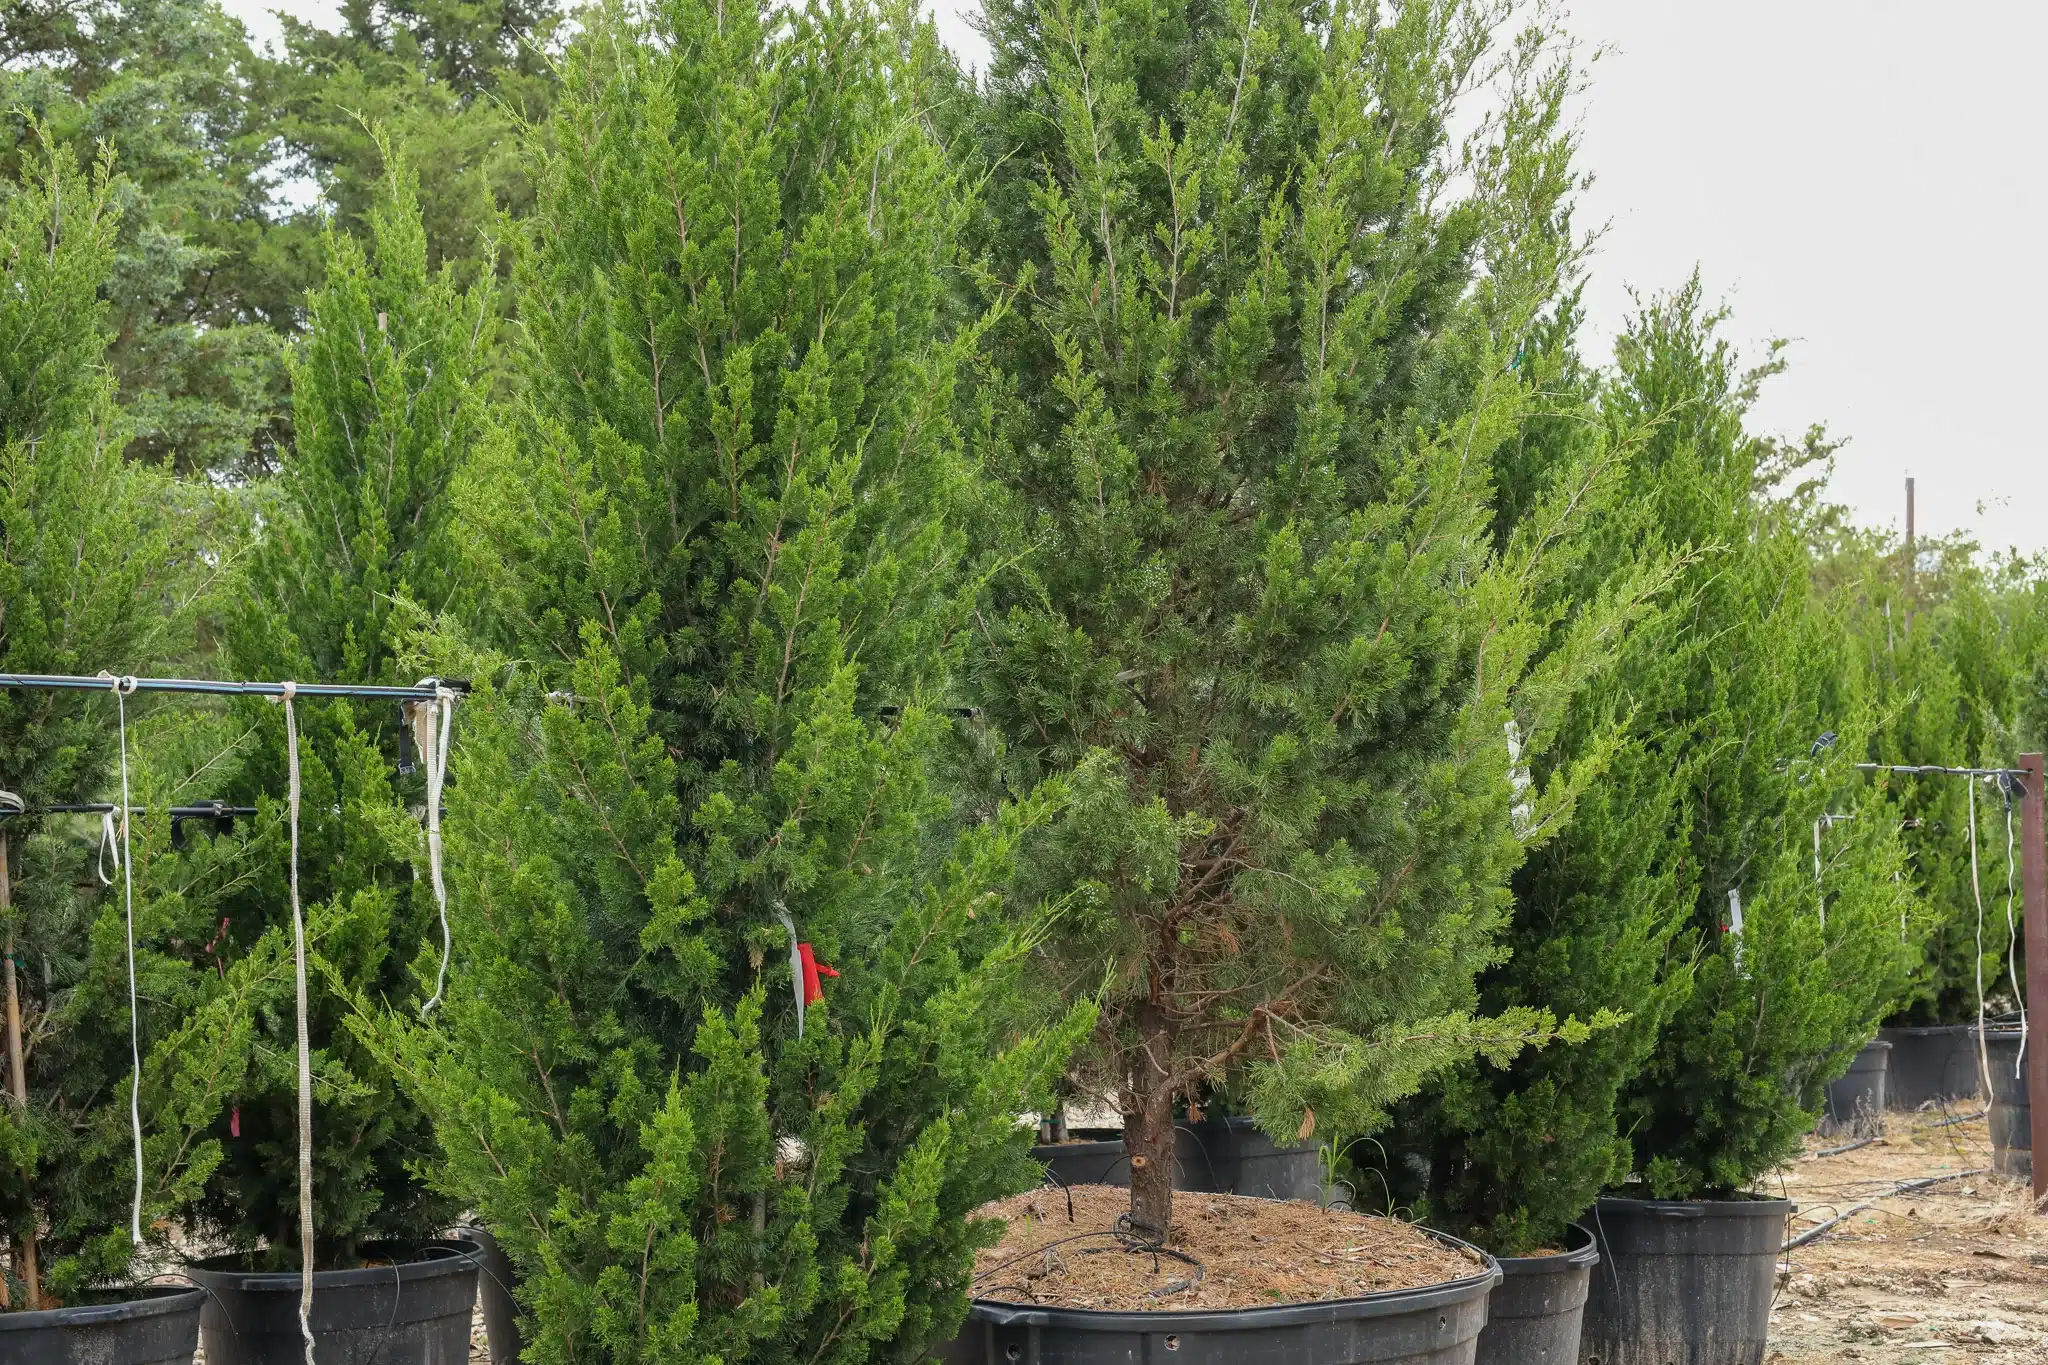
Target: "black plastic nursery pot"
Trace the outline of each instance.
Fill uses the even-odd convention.
[[[1596,1240],[1588,1230],[1575,1224],[1569,1228],[1564,1252],[1551,1255],[1498,1258],[1503,1277],[1491,1292],[1486,1324],[1479,1335],[1475,1365],[1574,1365],[1578,1361],[1584,1313],[1593,1272],[1600,1259]]]
[[[1130,1186],[1130,1164],[1122,1136],[1109,1130],[1073,1130],[1081,1136],[1067,1142],[1033,1146],[1031,1155],[1047,1167],[1049,1175],[1064,1185],[1104,1185],[1124,1187]],[[1186,1127],[1175,1128],[1175,1189],[1188,1192],[1218,1193],[1220,1163],[1196,1132]]]
[[[1984,1038],[1992,1096],[1988,1109],[1988,1123],[1993,1146],[1993,1167],[1998,1173],[2031,1180],[2033,1165],[2030,1101],[2024,1041],[2020,1029],[1987,1029]]]
[[[1502,1273],[1488,1256],[1482,1270],[1445,1284],[1349,1299],[1234,1310],[1126,1312],[1042,1308],[985,1300],[974,1300],[962,1334],[935,1354],[946,1365],[1471,1365],[1487,1315],[1488,1296]],[[1482,1254],[1446,1237],[1445,1242]]]
[[[393,1257],[387,1263],[316,1272],[310,1319],[317,1365],[467,1365],[478,1278],[474,1247],[464,1242],[443,1241],[402,1248],[366,1246],[363,1258]],[[208,1293],[199,1328],[207,1365],[299,1365],[305,1358],[298,1313],[302,1279],[297,1271],[252,1270],[246,1256],[225,1256],[194,1263],[185,1272]]]
[[[1945,1105],[1974,1101],[1981,1090],[1971,1024],[1881,1028],[1878,1039],[1892,1043],[1886,1078],[1886,1101],[1893,1110],[1913,1111],[1930,1104]]]
[[[518,1324],[518,1308],[513,1292],[517,1277],[508,1257],[488,1230],[478,1226],[464,1226],[451,1234],[452,1240],[471,1244],[476,1250],[475,1258],[479,1273],[478,1290],[479,1306],[484,1320],[490,1365],[515,1365],[520,1360],[521,1342]]]
[[[1589,1220],[1603,1262],[1592,1277],[1578,1357],[1582,1365],[1762,1365],[1777,1264],[1793,1204],[1787,1200],[1653,1201],[1602,1197]]]
[[[1195,1126],[1194,1132],[1208,1155],[1216,1180],[1214,1191],[1258,1198],[1320,1202],[1323,1191],[1321,1162],[1318,1150],[1313,1144],[1276,1145],[1250,1117],[1231,1117],[1211,1120]]]
[[[48,1310],[0,1313],[0,1365],[190,1365],[198,1344],[205,1291],[178,1286],[124,1291],[124,1297]]]
[[[1886,1108],[1889,1059],[1894,1047],[1892,1042],[1879,1038],[1865,1045],[1844,1075],[1826,1086],[1826,1105],[1819,1129],[1824,1135],[1866,1137],[1881,1131]]]

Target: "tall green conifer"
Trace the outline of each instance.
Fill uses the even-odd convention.
[[[569,55],[561,108],[533,151],[539,206],[517,268],[523,400],[461,483],[476,629],[517,661],[473,661],[480,689],[461,709],[449,831],[458,964],[444,1012],[428,1025],[365,1012],[361,1030],[387,1050],[436,1121],[436,1185],[486,1218],[523,1272],[529,1361],[908,1361],[963,1316],[979,1204],[1034,1182],[1018,1114],[1041,1098],[1086,1017],[1045,1032],[1004,1027],[1032,919],[1005,906],[1010,853],[1040,804],[1011,809],[933,852],[927,830],[946,811],[928,776],[960,618],[958,506],[968,479],[952,417],[954,371],[970,343],[941,331],[960,192],[916,105],[931,36],[860,6],[804,9],[671,0],[647,20],[605,11]],[[801,1011],[791,971],[798,941],[840,973]]]
[[[362,242],[335,226],[327,231],[325,283],[309,297],[309,331],[291,353],[295,438],[248,562],[225,630],[228,661],[239,677],[390,684],[398,681],[399,622],[447,606],[458,582],[451,481],[476,440],[482,414],[478,390],[497,316],[489,275],[464,289],[449,266],[431,271],[411,168],[392,156]],[[435,1151],[425,1118],[342,1022],[358,997],[416,1006],[432,989],[440,938],[420,830],[422,778],[399,775],[401,717],[397,705],[298,702],[303,789],[299,878],[315,965],[310,1028],[315,1054],[315,1251],[325,1267],[345,1262],[365,1239],[415,1240],[438,1231],[455,1211],[412,1171]],[[298,1246],[295,1014],[288,977],[259,1006],[260,1060],[237,1099],[238,1129],[209,1188],[205,1218],[239,1245]],[[291,952],[287,849],[277,822],[288,781],[282,722],[275,705],[238,702],[222,725],[240,760],[228,794],[264,809],[267,857],[220,896],[227,954]]]
[[[29,151],[0,211],[0,672],[80,674],[145,671],[183,613],[198,556],[184,533],[203,520],[166,477],[122,459],[129,432],[115,403],[105,288],[119,253],[113,182],[104,164],[88,177],[63,146]],[[136,1168],[130,1127],[131,1025],[125,904],[118,887],[101,893],[65,817],[42,817],[43,804],[118,799],[116,701],[105,692],[0,691],[0,787],[24,798],[28,813],[0,823],[12,896],[4,924],[8,1005],[21,1018],[22,1094],[0,1102],[0,1219],[10,1240],[7,1306],[46,1307],[84,1284],[121,1278],[131,1267]],[[135,1031],[145,1055],[138,1104],[144,1119],[141,1223],[154,1255],[166,1250],[162,1218],[187,1210],[221,1154],[209,1131],[247,1040],[236,1003],[246,981],[188,969],[181,941],[197,924],[175,893],[154,896],[148,877],[137,874]],[[138,820],[132,847],[143,860],[166,833],[164,823]],[[127,700],[131,735],[143,703]]]
[[[982,693],[1018,755],[1022,778],[1069,772],[1073,801],[1032,870],[1078,897],[1048,958],[1058,990],[1090,990],[1111,969],[1090,1075],[1121,1103],[1137,1220],[1168,1226],[1175,1108],[1230,1085],[1281,1140],[1368,1132],[1427,1072],[1480,1050],[1499,1062],[1554,1026],[1541,1005],[1476,1017],[1473,976],[1495,957],[1509,871],[1558,825],[1606,749],[1592,745],[1539,792],[1517,792],[1512,771],[1548,747],[1564,701],[1602,661],[1656,582],[1654,571],[1612,579],[1582,601],[1538,599],[1579,558],[1583,517],[1612,493],[1615,463],[1597,440],[1518,489],[1528,515],[1496,551],[1491,462],[1530,412],[1524,344],[1568,271],[1569,142],[1558,129],[1561,76],[1541,30],[1494,47],[1508,7],[1434,0],[1387,6],[1038,1],[990,9],[991,85],[980,135],[989,170],[986,283],[1014,307],[997,338],[1008,381],[985,392],[980,433],[997,490],[989,518],[1010,558],[977,625]],[[1503,95],[1476,138],[1459,147],[1447,129],[1474,84]]]
[[[1668,627],[1644,634],[1616,679],[1636,703],[1641,742],[1681,783],[1675,814],[1684,848],[1676,887],[1698,955],[1690,997],[1666,1019],[1644,1072],[1625,1087],[1619,1110],[1648,1192],[1657,1197],[1711,1197],[1741,1190],[1795,1150],[1817,1114],[1823,1083],[1844,1071],[1903,987],[1923,929],[1903,869],[1898,829],[1881,791],[1855,770],[1877,718],[1852,665],[1846,625],[1815,586],[1798,504],[1774,498],[1773,480],[1787,463],[1743,426],[1759,382],[1777,367],[1743,373],[1694,284],[1647,306],[1617,347],[1617,373],[1605,396],[1612,421],[1657,420],[1641,466],[1638,495],[1669,542],[1719,548],[1692,572]]]

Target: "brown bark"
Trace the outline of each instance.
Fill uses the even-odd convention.
[[[1163,1236],[1171,1226],[1174,1172],[1173,1096],[1171,1066],[1174,1032],[1161,1009],[1148,1002],[1137,1010],[1141,1044],[1128,1059],[1123,1100],[1124,1135],[1131,1168],[1131,1218],[1140,1231]]]
[[[0,977],[4,977],[6,1046],[8,1066],[8,1096],[18,1115],[26,1114],[27,1100],[19,994],[15,963],[8,839],[5,833],[0,831],[0,917],[7,920],[4,964],[0,964]],[[24,1286],[25,1307],[31,1311],[41,1306],[35,1232],[31,1231],[11,1244],[13,1267]],[[0,1281],[0,1297],[6,1294],[5,1281]]]

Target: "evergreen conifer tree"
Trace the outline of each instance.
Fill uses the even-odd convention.
[[[955,1330],[964,1313],[978,1205],[1035,1181],[1018,1115],[1042,1098],[1088,1014],[1043,1031],[1005,1025],[1033,919],[1005,902],[1011,850],[1044,801],[1011,808],[934,850],[928,832],[945,811],[929,773],[961,610],[959,504],[969,481],[952,418],[954,372],[972,340],[940,332],[959,192],[914,100],[936,51],[929,33],[864,7],[806,9],[670,0],[646,20],[606,10],[568,56],[561,106],[532,153],[539,205],[517,267],[522,402],[460,480],[471,624],[503,654],[465,667],[479,687],[461,710],[448,827],[458,964],[443,1012],[425,1024],[366,1008],[359,1021],[432,1114],[443,1154],[432,1179],[487,1221],[522,1271],[529,1361],[908,1361]],[[840,973],[805,1003],[793,978],[799,946]]]
[[[0,495],[0,672],[78,674],[143,670],[174,635],[198,558],[183,532],[205,518],[162,474],[122,459],[128,437],[105,356],[111,337],[105,291],[121,249],[107,165],[87,177],[63,144],[26,153],[0,212]],[[108,693],[25,690],[0,691],[0,787],[23,798],[27,813],[0,822],[8,890],[4,976],[8,1013],[20,1017],[20,1072],[0,1056],[0,1216],[11,1245],[0,1307],[58,1307],[81,1285],[121,1278],[131,1267],[136,1171],[130,1124],[131,1016],[126,908],[118,889],[96,895],[85,846],[44,805],[120,797],[116,703]],[[246,1051],[243,1000],[263,963],[244,963],[231,975],[190,966],[207,911],[137,872],[134,1035],[145,1052],[137,1104],[144,1119],[140,1223],[153,1256],[165,1252],[165,1217],[189,1210],[221,1152],[210,1131]],[[169,833],[163,820],[137,820],[132,848],[146,862]],[[137,799],[158,795],[138,771]],[[128,700],[131,732],[142,707]]]
[[[1681,777],[1675,812],[1683,848],[1674,890],[1689,916],[1684,938],[1697,946],[1691,994],[1663,1023],[1652,1055],[1620,1099],[1621,1124],[1648,1192],[1656,1198],[1712,1197],[1741,1190],[1794,1150],[1815,1119],[1824,1082],[1843,1072],[1903,988],[1922,930],[1915,899],[1903,879],[1899,831],[1881,792],[1851,766],[1864,754],[1877,718],[1852,665],[1846,624],[1815,585],[1798,503],[1773,498],[1773,480],[1789,463],[1743,427],[1757,384],[1777,367],[1742,373],[1696,283],[1650,303],[1617,346],[1617,372],[1604,397],[1612,421],[1655,420],[1635,492],[1670,543],[1715,549],[1689,576],[1667,628],[1643,633],[1616,678],[1638,707],[1638,734],[1656,763]]]
[[[1496,459],[1500,537],[1510,535],[1524,508],[1517,491],[1574,462],[1577,447],[1604,440],[1619,456],[1629,497],[1605,509],[1581,562],[1550,590],[1561,601],[1595,594],[1603,580],[1661,561],[1679,576],[1651,617],[1640,625],[1603,686],[1576,699],[1564,717],[1553,754],[1537,770],[1604,745],[1618,722],[1626,737],[1597,781],[1578,798],[1570,825],[1534,851],[1512,879],[1513,911],[1500,939],[1507,953],[1479,979],[1481,1005],[1489,1013],[1533,1005],[1584,1018],[1608,1011],[1626,1016],[1574,1047],[1527,1051],[1504,1067],[1474,1060],[1451,1069],[1403,1108],[1381,1140],[1351,1150],[1364,1169],[1356,1193],[1508,1256],[1559,1243],[1567,1223],[1631,1171],[1630,1144],[1616,1122],[1619,1092],[1645,1065],[1664,1021],[1690,988],[1690,943],[1680,885],[1687,859],[1681,777],[1642,720],[1654,701],[1629,691],[1630,662],[1670,646],[1686,630],[1687,591],[1704,570],[1699,546],[1665,532],[1643,490],[1656,485],[1655,415],[1646,424],[1608,423],[1599,410],[1600,375],[1581,364],[1576,349],[1577,309],[1568,301],[1525,351],[1545,405]]]
[[[239,24],[213,0],[89,0],[72,6],[12,5],[0,12],[0,47],[8,58],[0,82],[6,109],[10,167],[35,156],[43,138],[62,140],[83,160],[111,148],[117,175],[113,194],[122,211],[113,267],[105,286],[112,334],[108,356],[127,418],[131,455],[190,471],[244,477],[269,465],[284,424],[283,340],[295,327],[316,240],[288,208],[271,202],[282,177],[274,163],[276,128],[270,111],[252,95],[264,76]]]
[[[324,283],[309,299],[309,332],[291,351],[295,438],[226,623],[226,659],[240,677],[395,684],[400,611],[444,608],[457,583],[451,484],[483,421],[478,387],[498,317],[489,273],[465,289],[448,266],[431,271],[411,168],[393,154],[362,241],[330,225]],[[315,965],[310,1032],[315,1052],[315,1233],[322,1268],[346,1262],[364,1240],[417,1240],[443,1228],[454,1210],[412,1171],[435,1151],[426,1119],[343,1022],[359,997],[417,1006],[431,990],[441,941],[419,823],[422,778],[402,781],[399,707],[299,701],[302,782],[300,882]],[[289,976],[256,1005],[261,1059],[237,1099],[236,1135],[208,1188],[204,1219],[238,1245],[298,1246],[295,1013]],[[267,859],[220,898],[229,954],[291,952],[286,846],[274,836],[288,777],[282,723],[274,705],[237,702],[222,726],[239,759],[229,794],[266,810]]]
[[[1531,411],[1521,351],[1567,276],[1571,235],[1559,225],[1571,173],[1548,37],[1537,29],[1496,50],[1505,7],[1434,0],[1385,7],[1037,2],[990,8],[991,82],[979,137],[989,168],[986,279],[1013,307],[997,339],[1008,382],[985,389],[979,431],[996,490],[988,518],[1009,557],[978,623],[980,692],[1011,743],[1023,779],[1066,772],[1072,800],[1031,871],[1077,897],[1047,955],[1055,990],[1088,990],[1110,972],[1089,1078],[1116,1092],[1131,1158],[1134,1219],[1169,1226],[1175,1108],[1234,1088],[1279,1141],[1369,1132],[1428,1072],[1480,1050],[1498,1062],[1555,1026],[1541,1005],[1476,1016],[1473,976],[1494,958],[1511,869],[1558,826],[1609,746],[1589,746],[1538,791],[1517,790],[1512,770],[1548,749],[1563,707],[1656,588],[1655,570],[1610,579],[1583,601],[1541,600],[1580,557],[1581,519],[1613,491],[1614,462],[1596,441],[1517,490],[1528,510],[1504,545],[1492,546],[1491,462]],[[1503,107],[1463,148],[1447,132],[1464,91],[1497,80]]]

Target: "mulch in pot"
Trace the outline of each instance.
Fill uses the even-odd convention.
[[[1485,1263],[1407,1223],[1298,1202],[1182,1192],[1174,1198],[1174,1225],[1162,1242],[1146,1236],[1128,1224],[1129,1190],[1115,1186],[1075,1186],[1069,1190],[1042,1188],[987,1205],[977,1215],[1000,1219],[1008,1226],[1001,1242],[978,1253],[973,1297],[1034,1306],[1116,1311],[1228,1310],[1357,1298],[1363,1295],[1437,1285],[1479,1273]]]

